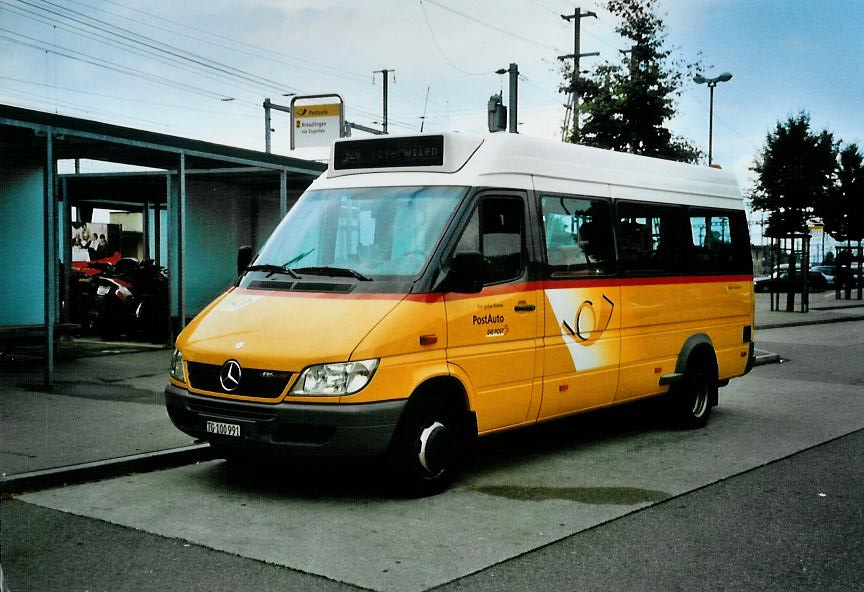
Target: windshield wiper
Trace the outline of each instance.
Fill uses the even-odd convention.
[[[299,279],[299,276],[292,270],[281,266],[270,264],[261,264],[257,265],[248,266],[245,271],[262,271],[267,272],[267,278],[268,278],[275,274],[287,275],[294,279]]]
[[[313,252],[316,248],[311,248],[310,250],[303,252],[286,262],[284,265],[286,267],[298,262]]]
[[[315,275],[322,275],[334,277],[352,277],[361,281],[372,281],[372,279],[352,269],[335,267],[324,266],[322,267],[306,267],[293,269],[296,273]]]

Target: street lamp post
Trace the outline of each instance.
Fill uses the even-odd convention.
[[[714,93],[714,89],[719,82],[728,82],[732,77],[732,73],[724,72],[718,76],[710,79],[704,77],[699,73],[692,79],[698,84],[707,84],[710,92],[709,121],[709,140],[708,165],[711,166],[713,159],[713,115]]]

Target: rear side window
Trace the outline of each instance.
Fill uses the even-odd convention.
[[[744,212],[692,208],[689,213],[690,236],[691,240],[690,248],[691,268],[694,273],[748,273],[752,271],[752,262],[749,251],[749,237]]]
[[[617,208],[619,258],[622,270],[625,275],[649,275],[682,274],[688,272],[687,257],[687,248],[690,240],[683,207],[647,203],[619,202]]]
[[[615,268],[613,235],[608,201],[572,197],[550,196],[542,196],[541,201],[547,262],[547,272],[550,277],[594,276],[613,274]]]

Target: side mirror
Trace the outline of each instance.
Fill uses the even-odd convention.
[[[253,251],[252,247],[248,245],[245,245],[238,248],[236,261],[237,271],[237,275],[240,276],[247,269],[251,262],[253,257]]]
[[[479,251],[457,251],[451,258],[446,283],[447,290],[462,293],[477,293],[481,291],[484,283],[484,257]]]

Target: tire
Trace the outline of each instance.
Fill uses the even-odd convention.
[[[410,403],[399,422],[390,445],[388,459],[398,490],[411,497],[423,497],[437,494],[447,489],[456,474],[462,454],[462,449],[467,443],[464,415],[443,401],[427,396]]]
[[[686,372],[684,380],[671,391],[670,403],[672,407],[672,415],[675,426],[680,429],[688,430],[701,428],[705,426],[711,414],[712,406],[712,400],[716,400],[717,392],[717,383],[716,378],[712,378],[707,365],[703,364]]]

